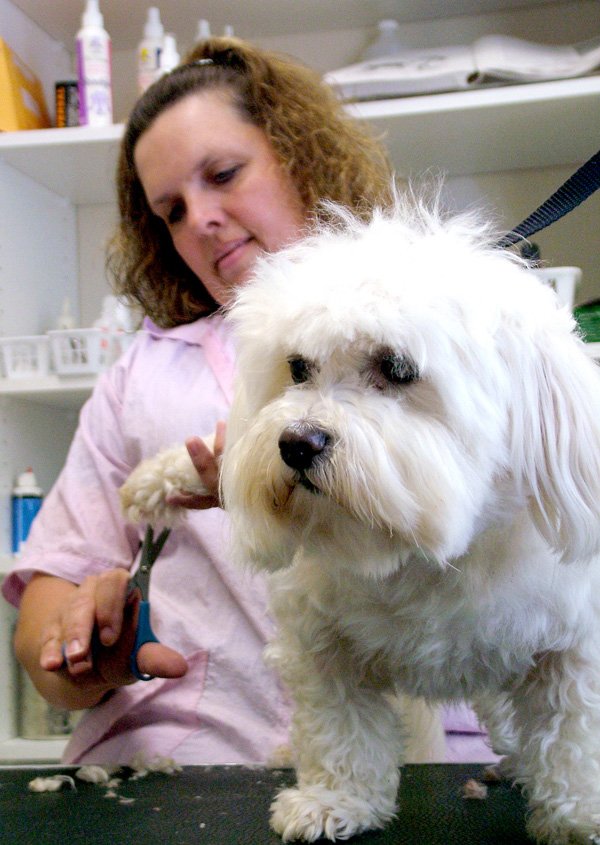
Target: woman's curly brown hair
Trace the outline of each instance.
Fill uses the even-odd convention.
[[[120,224],[109,248],[108,265],[118,294],[140,305],[145,313],[163,328],[186,323],[215,311],[219,307],[175,250],[164,222],[151,213],[133,161],[136,143],[160,113],[184,97],[196,91],[222,89],[229,91],[242,117],[265,131],[283,167],[289,172],[306,209],[307,223],[327,213],[319,205],[326,200],[342,204],[364,217],[376,206],[387,205],[391,200],[392,171],[382,144],[360,123],[347,115],[339,100],[314,71],[285,56],[262,50],[235,38],[211,38],[196,45],[180,66],[154,83],[136,103],[129,118],[121,146],[117,175]]]

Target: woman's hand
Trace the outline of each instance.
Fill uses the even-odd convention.
[[[36,575],[24,592],[15,638],[15,651],[42,695],[55,705],[75,710],[93,706],[109,691],[134,681],[130,666],[130,657],[134,642],[140,596],[129,593],[129,573],[123,569],[113,569],[99,575],[90,576],[79,586],[52,576]],[[186,660],[179,653],[159,643],[149,643],[141,647],[137,657],[138,668],[142,673],[165,678],[181,677],[187,670]],[[96,643],[92,649],[92,636],[96,632]]]
[[[201,437],[191,437],[186,440],[186,446],[193,464],[208,492],[204,494],[197,494],[182,492],[171,493],[167,497],[167,504],[192,509],[207,509],[215,507],[221,507],[219,492],[219,477],[220,463],[225,444],[226,422],[219,421],[216,426],[214,441],[214,452],[209,448]]]

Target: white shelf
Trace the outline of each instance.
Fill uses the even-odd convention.
[[[600,145],[600,75],[589,77],[523,85],[518,85],[358,103],[348,107],[352,113],[371,122],[383,134],[397,168],[402,175],[421,173],[429,168],[440,170],[451,176],[582,163],[593,155]]]
[[[21,764],[32,763],[38,764],[43,763],[59,763],[68,740],[63,738],[56,739],[30,740],[18,737],[0,742],[0,769],[2,763],[8,764],[16,761]]]
[[[578,164],[596,153],[600,136],[600,75],[582,78],[358,103],[348,106],[350,112],[369,121],[383,133],[398,171],[403,175],[421,173],[431,168],[441,170],[450,176],[518,169]],[[0,159],[56,193],[79,205],[115,202],[114,180],[123,125],[117,124],[106,128],[79,127],[0,133]]]
[[[67,379],[54,375],[50,375],[44,378],[16,379],[0,378],[0,397],[11,397],[39,403],[50,406],[66,409],[78,410],[90,395],[96,382],[96,376],[71,377]],[[590,357],[600,361],[600,342],[586,344],[586,351]],[[3,565],[3,559],[0,555],[0,575],[8,570]]]
[[[115,178],[119,146],[124,127],[120,123],[103,128],[79,127],[8,132],[0,134],[0,160],[12,166],[58,195],[63,196],[77,204],[113,203],[116,199]]]
[[[50,375],[43,378],[15,379],[0,378],[0,396],[11,397],[67,409],[78,409],[89,396],[95,384],[97,376],[75,376],[63,378],[56,375]]]

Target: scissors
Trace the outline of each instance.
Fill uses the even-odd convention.
[[[159,641],[152,629],[150,619],[149,588],[151,569],[165,544],[171,529],[165,527],[154,542],[154,534],[152,526],[148,525],[143,542],[140,543],[141,553],[140,563],[137,570],[130,580],[129,596],[135,589],[139,589],[141,596],[138,613],[138,618],[133,649],[130,656],[130,668],[136,679],[147,681],[155,677],[141,672],[137,663],[137,656],[140,648],[146,643]],[[90,648],[93,660],[101,646],[97,627],[93,628]],[[63,667],[67,665],[66,646],[62,643]]]
[[[137,657],[140,647],[149,642],[160,642],[151,628],[150,615],[149,589],[151,570],[153,565],[160,554],[170,533],[170,528],[164,528],[155,540],[152,526],[148,524],[143,542],[141,544],[141,556],[138,568],[130,581],[130,593],[136,589],[140,589],[141,599],[138,612],[138,618],[133,649],[130,656],[130,667],[133,674],[138,680],[150,681],[154,676],[140,672],[137,662]]]

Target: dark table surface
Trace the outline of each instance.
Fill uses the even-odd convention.
[[[287,769],[268,770],[239,767],[187,767],[173,775],[153,773],[139,780],[125,779],[117,789],[118,797],[106,797],[106,787],[77,780],[77,791],[66,788],[54,793],[32,793],[27,784],[35,777],[60,773],[74,775],[74,768],[0,768],[0,844],[7,845],[155,845],[277,845],[282,841],[268,826],[269,804],[278,788],[294,783],[294,773]],[[350,840],[358,845],[405,845],[531,845],[524,828],[525,806],[519,791],[505,782],[490,785],[485,800],[468,800],[463,797],[463,786],[469,778],[481,779],[484,766],[473,764],[404,766],[400,790],[398,818],[382,831],[365,833]]]

